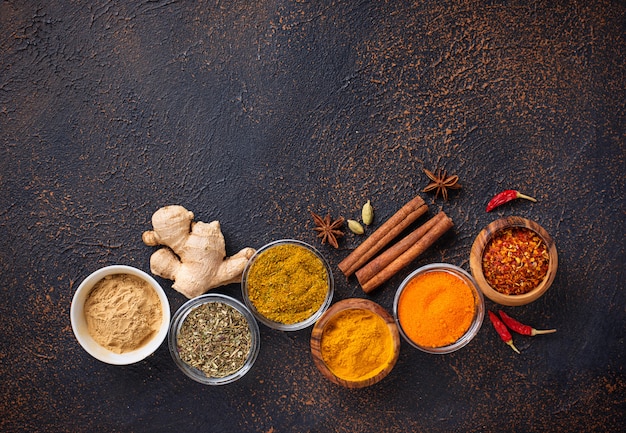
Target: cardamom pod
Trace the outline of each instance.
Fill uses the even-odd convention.
[[[373,222],[374,214],[373,208],[369,199],[366,204],[363,206],[362,211],[362,218],[363,222],[365,225],[369,225]]]
[[[364,229],[360,223],[354,220],[349,219],[347,222],[348,228],[355,234],[360,235],[364,234]]]

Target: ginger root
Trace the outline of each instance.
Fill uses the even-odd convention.
[[[161,248],[154,252],[150,259],[151,272],[166,279],[174,280],[173,288],[190,299],[201,295],[213,288],[241,281],[242,274],[248,261],[255,252],[253,248],[245,248],[227,259],[225,249],[225,241],[218,221],[206,223],[200,221],[194,222],[194,214],[180,205],[160,207],[152,216],[153,230],[142,233],[142,241],[149,246],[164,245],[169,248]]]

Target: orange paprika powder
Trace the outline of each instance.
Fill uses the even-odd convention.
[[[400,296],[397,309],[398,319],[403,331],[407,337],[419,346],[433,348],[444,347],[455,342],[465,334],[471,325],[475,312],[475,299],[472,290],[464,280],[449,272],[441,270],[434,270],[418,275],[408,282]]]

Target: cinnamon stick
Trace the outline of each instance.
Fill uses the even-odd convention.
[[[409,264],[419,256],[454,225],[451,219],[442,212],[443,216],[438,218],[435,224],[416,242],[406,250],[402,252],[385,267],[371,276],[367,281],[359,281],[362,288],[367,294],[384,283]],[[370,264],[363,267],[364,271],[360,275],[370,275],[371,271],[366,269]],[[400,247],[396,252],[401,251]],[[412,233],[406,236],[414,235]],[[416,231],[420,230],[419,227]]]
[[[407,203],[401,208],[343,260],[337,265],[343,274],[348,277],[353,274],[361,267],[372,257],[403,231],[407,227],[427,211],[428,207],[420,196],[417,196]]]
[[[355,274],[357,279],[362,286],[368,281],[420,240],[428,231],[432,229],[437,222],[446,217],[445,212],[440,212],[421,226],[390,247],[384,252],[360,269]]]

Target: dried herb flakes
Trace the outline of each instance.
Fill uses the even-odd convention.
[[[243,367],[250,352],[252,337],[248,322],[241,312],[227,304],[219,302],[208,302],[193,309],[184,320],[177,337],[177,344],[180,358],[187,364],[202,371],[209,377],[221,378],[234,373]]]

